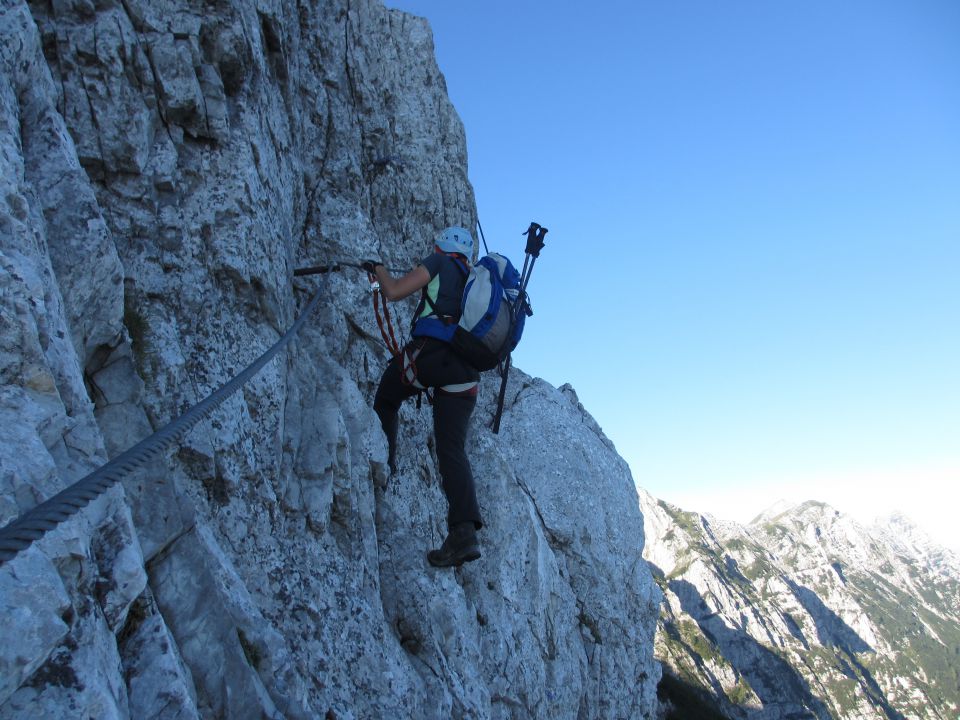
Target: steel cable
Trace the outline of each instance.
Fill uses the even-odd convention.
[[[36,506],[0,530],[0,566],[10,560],[44,535],[72,516],[131,472],[184,438],[194,426],[212,412],[226,399],[258,373],[297,333],[318,304],[323,289],[322,284],[303,311],[283,336],[267,351],[241,372],[207,397],[159,430],[78,481]]]

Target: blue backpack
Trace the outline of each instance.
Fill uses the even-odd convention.
[[[478,261],[467,273],[461,304],[461,315],[457,324],[444,325],[433,318],[423,318],[417,322],[418,334],[429,335],[450,342],[454,350],[480,371],[494,369],[513,351],[521,339],[526,317],[532,314],[528,296],[520,297],[520,275],[509,259],[497,253],[490,253]],[[466,270],[460,261],[456,260],[457,267]]]

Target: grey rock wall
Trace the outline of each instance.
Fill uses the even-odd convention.
[[[485,378],[472,432],[471,453],[484,515],[483,559],[456,571],[427,568],[423,553],[443,538],[445,507],[433,456],[429,407],[403,409],[399,472],[388,477],[385,443],[369,404],[386,357],[373,317],[366,281],[353,271],[291,281],[295,266],[379,256],[390,265],[409,267],[429,251],[434,235],[447,224],[475,225],[476,210],[467,174],[464,128],[449,102],[427,23],[369,0],[289,3],[277,1],[200,3],[136,0],[0,1],[0,427],[0,521],[4,524],[178,416],[272,346],[321,283],[324,301],[293,344],[160,461],[144,467],[0,570],[0,666],[0,718],[451,718],[652,718],[659,667],[651,657],[660,594],[641,558],[643,525],[629,471],[570,390],[513,372],[501,436],[488,431],[498,384]]]

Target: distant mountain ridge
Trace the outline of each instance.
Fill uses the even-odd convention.
[[[901,514],[867,527],[823,503],[777,504],[744,526],[677,508],[640,491],[648,541],[644,553],[665,595],[655,649],[673,683],[700,695],[727,717],[757,719],[956,719],[960,702],[960,562],[950,550],[939,546]]]

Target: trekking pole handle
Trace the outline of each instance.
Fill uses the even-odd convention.
[[[525,253],[537,258],[540,252],[545,246],[544,238],[548,230],[535,222],[531,222],[529,227],[524,233],[527,237]]]

